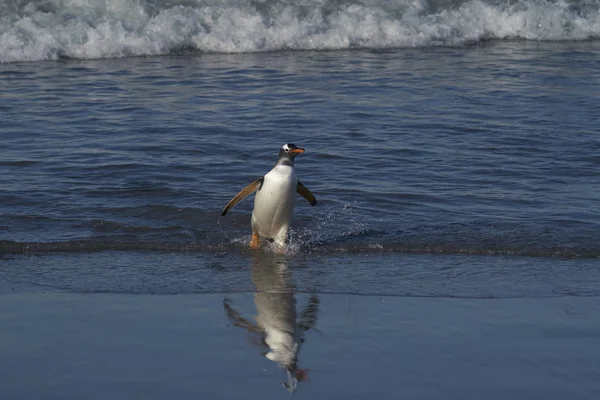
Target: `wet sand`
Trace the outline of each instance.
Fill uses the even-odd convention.
[[[280,363],[267,359],[263,353],[273,352],[265,342],[258,320],[264,325],[296,321],[296,337],[299,348],[295,355],[296,396],[318,399],[361,399],[366,398],[417,399],[597,399],[600,394],[600,322],[598,297],[565,297],[528,299],[473,299],[271,293],[271,297],[253,293],[174,295],[141,295],[20,292],[0,294],[0,399],[185,399],[282,398],[289,390],[281,384],[291,380]]]

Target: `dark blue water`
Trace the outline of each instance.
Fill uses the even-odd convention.
[[[590,312],[598,307],[600,271],[600,46],[597,2],[418,2],[304,1],[300,2],[96,1],[88,3],[45,1],[0,3],[0,320],[1,398],[130,398],[133,392],[152,398],[238,398],[252,392],[269,399],[287,394],[280,381],[313,398],[472,398],[501,398],[598,399],[598,321]],[[251,197],[221,218],[221,210],[239,190],[271,169],[282,144],[290,142],[307,149],[295,160],[298,177],[319,199],[315,208],[299,198],[285,255],[276,255],[269,245],[258,252],[249,251]]]
[[[240,55],[209,55],[113,60],[5,64],[1,65],[4,148],[2,164],[1,235],[3,252],[95,249],[156,248],[210,250],[244,248],[252,202],[247,200],[223,219],[219,211],[236,192],[272,167],[281,144],[292,141],[308,149],[297,161],[298,176],[321,201],[315,209],[302,202],[298,206],[292,239],[303,250],[337,250],[513,254],[543,256],[596,257],[600,256],[600,201],[598,115],[597,42],[540,43],[504,42],[465,48],[440,48],[378,52],[292,52]]]

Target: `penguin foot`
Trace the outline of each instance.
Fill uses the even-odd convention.
[[[287,254],[287,250],[285,246],[281,246],[279,244],[276,248],[275,253],[279,255],[283,255]]]
[[[260,247],[260,238],[258,234],[254,233],[253,232],[252,237],[250,244],[250,248],[253,249],[259,249]]]

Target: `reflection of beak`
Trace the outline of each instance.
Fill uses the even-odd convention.
[[[299,154],[304,152],[306,150],[303,148],[296,148],[291,150],[290,149],[290,153]]]
[[[299,380],[300,382],[308,380],[308,370],[304,369],[300,369],[296,371],[295,376],[298,382]]]

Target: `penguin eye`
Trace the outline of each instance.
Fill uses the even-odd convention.
[[[287,148],[284,148],[284,150],[287,154],[289,152],[289,148],[285,147]]]

